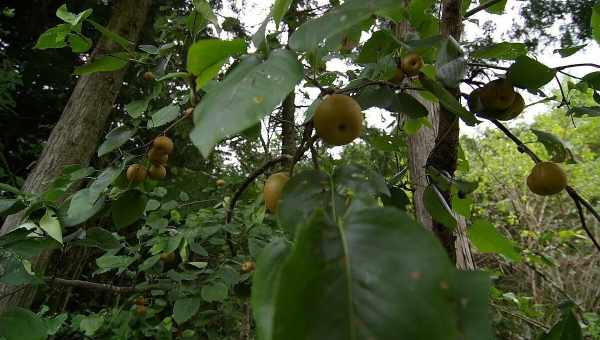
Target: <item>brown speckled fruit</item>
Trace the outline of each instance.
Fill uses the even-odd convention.
[[[153,148],[158,152],[166,154],[171,154],[174,148],[174,144],[172,140],[169,137],[165,136],[159,136],[154,139],[152,144],[152,148]]]
[[[143,305],[141,306],[145,305],[146,302],[144,297],[142,296],[137,297],[133,302],[136,305]]]
[[[175,262],[176,260],[176,256],[174,252],[164,252],[160,254],[160,261],[161,261],[166,264],[171,264]]]
[[[147,170],[146,169],[143,165],[137,164],[133,164],[128,167],[126,175],[129,182],[143,182],[146,178],[147,174]]]
[[[252,261],[246,261],[241,264],[241,271],[245,273],[247,273],[252,272],[255,268],[255,263]]]
[[[264,186],[263,196],[267,209],[273,213],[276,213],[277,211],[278,204],[283,194],[283,189],[285,185],[289,179],[289,173],[285,172],[280,172],[271,175],[267,180]]]
[[[565,173],[559,165],[551,162],[539,162],[532,168],[531,172],[527,178],[527,184],[530,190],[536,194],[545,196],[560,193],[567,185],[567,178]]]
[[[318,135],[327,143],[336,146],[348,144],[360,135],[362,129],[363,119],[360,105],[353,99],[347,95],[335,94],[327,97],[317,105],[313,119],[314,126]]]
[[[167,172],[165,167],[162,165],[154,165],[154,164],[149,167],[148,171],[148,175],[151,179],[158,180],[163,179],[166,175]]]
[[[411,76],[415,76],[419,74],[421,68],[422,68],[424,63],[422,57],[415,53],[409,53],[402,59],[401,64],[402,69],[406,75]]]
[[[226,182],[222,179],[218,179],[215,184],[219,188],[223,188],[226,184]]]
[[[147,308],[145,306],[141,305],[137,305],[135,310],[137,315],[141,316],[145,316],[147,311]]]
[[[149,151],[147,156],[149,161],[153,164],[159,165],[163,165],[167,164],[168,160],[168,154],[161,152],[154,148],[151,148]]]
[[[519,116],[523,111],[525,107],[525,102],[523,98],[519,93],[515,93],[515,98],[513,102],[509,108],[503,113],[502,113],[498,119],[504,121],[511,120]]]
[[[490,82],[481,88],[480,98],[484,108],[487,111],[503,111],[509,108],[514,102],[516,94],[510,81],[506,79],[501,78]]]
[[[146,81],[151,81],[155,80],[155,74],[149,71],[143,74],[143,79]]]

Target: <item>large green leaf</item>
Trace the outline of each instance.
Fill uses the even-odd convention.
[[[58,218],[57,217],[55,212],[50,209],[47,209],[46,212],[39,222],[39,227],[47,233],[51,237],[57,241],[62,244],[62,229]]]
[[[98,158],[118,148],[127,142],[135,133],[135,129],[129,129],[125,126],[119,126],[109,132],[106,136],[104,141],[98,149]]]
[[[425,117],[428,115],[428,110],[423,104],[410,94],[404,93],[395,93],[393,90],[386,86],[369,86],[362,89],[359,95],[355,98],[358,102],[363,110],[365,110],[371,107],[378,107],[400,114],[404,114],[412,118]]]
[[[177,300],[174,305],[173,312],[173,317],[177,323],[177,324],[181,324],[185,322],[195,315],[198,311],[201,303],[201,299],[197,297],[193,297],[191,298],[186,298]]]
[[[74,194],[70,201],[69,207],[65,216],[63,216],[63,224],[68,227],[80,224],[86,221],[101,211],[105,204],[105,200],[104,197],[99,198],[100,196],[93,195],[90,188],[84,188]]]
[[[591,25],[593,36],[597,43],[600,43],[600,3],[596,3],[593,7],[591,21]]]
[[[563,311],[561,320],[555,324],[553,328],[546,334],[541,335],[537,340],[583,340],[582,330],[576,317],[570,308],[569,310]]]
[[[125,109],[129,114],[132,118],[137,118],[141,116],[148,108],[151,98],[147,97],[147,98],[132,101],[125,106]]]
[[[237,39],[229,41],[214,39],[209,40],[202,40],[195,43],[188,49],[187,66],[188,72],[196,76],[196,84],[197,88],[201,88],[209,81],[216,76],[221,68],[231,56],[246,52],[246,45],[244,39]]]
[[[467,125],[473,126],[479,123],[477,119],[474,114],[464,108],[455,96],[450,93],[446,88],[436,81],[429,78],[423,75],[419,78],[423,87],[429,91],[437,97],[440,103],[444,108],[460,117]]]
[[[86,20],[97,30],[102,33],[103,36],[115,42],[125,50],[128,51],[132,50],[133,43],[129,41],[125,38],[118,34],[112,31],[90,19]]]
[[[220,26],[218,20],[218,19],[214,13],[209,3],[205,0],[193,0],[193,3],[195,8],[197,12],[201,13],[203,17],[214,25],[218,32],[220,31]]]
[[[13,214],[21,210],[26,207],[21,200],[17,199],[8,199],[0,198],[0,217],[4,217],[8,215]]]
[[[515,62],[510,67],[507,72],[507,78],[516,86],[525,89],[535,91],[549,82],[554,78],[556,72],[545,65],[525,55],[518,56]]]
[[[600,116],[600,106],[593,106],[589,107],[573,107],[569,110],[569,114],[573,114],[573,116],[578,117],[596,117]]]
[[[493,14],[502,14],[504,11],[508,0],[502,0],[497,3],[493,5],[486,8],[486,11]],[[479,4],[481,5],[485,3],[489,2],[489,0],[479,0]]]
[[[104,269],[108,269],[125,268],[132,264],[136,259],[135,257],[125,256],[119,256],[107,254],[96,259],[96,263],[99,268]]]
[[[106,55],[98,58],[82,66],[76,67],[74,73],[77,75],[83,75],[101,72],[110,72],[122,69],[128,64],[128,58],[127,54],[123,53],[117,53],[114,55]]]
[[[295,86],[303,77],[303,70],[294,53],[288,50],[274,50],[266,61],[262,62],[256,57],[249,57],[245,59],[220,83],[208,92],[194,111],[194,122],[195,126],[190,135],[193,142],[206,157],[217,143],[224,138],[240,132],[256,124],[265,115],[269,113],[293,90]]]
[[[468,230],[469,239],[481,253],[496,253],[504,255],[514,261],[518,261],[522,258],[512,242],[504,237],[500,232],[498,232],[490,222],[486,220],[479,219],[474,222]]]
[[[456,226],[456,219],[451,213],[438,195],[432,185],[428,185],[423,194],[423,202],[425,207],[434,220],[442,224],[451,229],[454,229]]]
[[[75,241],[80,245],[91,247],[97,247],[104,250],[117,249],[121,247],[121,245],[119,241],[115,235],[107,230],[99,227],[93,227],[85,231],[85,238]]]
[[[482,47],[471,53],[471,56],[475,58],[491,59],[508,60],[513,60],[522,55],[526,55],[528,51],[527,46],[523,43],[517,43],[504,42]]]
[[[321,210],[299,228],[291,251],[282,264],[272,259],[258,264],[273,263],[280,273],[269,276],[275,281],[261,288],[275,290],[273,297],[254,302],[253,308],[263,312],[255,314],[264,340],[275,339],[398,339],[431,340],[458,339],[479,340],[492,339],[487,315],[486,286],[481,287],[481,277],[472,275],[464,276],[453,267],[442,248],[432,235],[403,212],[386,208],[353,211],[335,224]],[[475,291],[465,291],[456,286],[461,285],[477,287]]]
[[[148,197],[143,193],[137,190],[130,190],[120,195],[116,201],[111,205],[111,213],[115,227],[119,229],[130,225],[136,222],[144,213]]]
[[[201,290],[201,295],[204,300],[208,302],[214,302],[223,301],[227,298],[228,294],[228,287],[224,283],[220,282],[216,282],[216,283],[203,286]]]
[[[306,51],[315,49],[321,43],[325,40],[332,38],[348,30],[379,11],[385,11],[403,6],[402,3],[395,0],[354,0],[344,2],[341,6],[335,7],[325,14],[317,18],[305,23],[298,28],[291,37],[289,43],[290,47],[296,50]]]
[[[58,8],[56,12],[56,16],[65,22],[73,26],[77,26],[78,25],[92,14],[93,9],[88,9],[78,14],[75,14],[68,11],[66,3]]]
[[[42,340],[47,338],[47,328],[45,322],[35,314],[28,310],[16,307],[0,315],[0,338],[4,338],[7,340]]]
[[[551,161],[556,162],[566,162],[570,164],[578,163],[572,150],[571,146],[566,142],[562,140],[557,136],[551,133],[535,129],[530,130],[536,135],[537,139],[545,148],[548,153],[551,157]]]
[[[67,46],[66,39],[67,35],[71,30],[70,25],[66,24],[61,24],[49,29],[40,35],[34,48],[36,49],[40,49],[61,48]]]
[[[291,4],[292,4],[293,0],[276,0],[272,10],[272,15],[274,19],[277,29],[279,26],[279,24],[289,9]]]
[[[380,58],[393,52],[397,48],[401,46],[390,30],[381,30],[373,33],[370,39],[366,41],[364,45],[360,50],[359,54],[355,61],[358,63],[376,63]]]
[[[147,121],[147,128],[154,128],[162,126],[175,120],[179,116],[180,112],[180,107],[176,105],[171,104],[160,109],[152,114],[151,118]]]
[[[262,339],[272,339],[273,317],[275,311],[271,308],[274,303],[275,293],[277,289],[279,270],[285,259],[289,253],[289,244],[285,239],[278,238],[269,243],[262,251],[258,259],[256,269],[253,275],[252,286],[252,298],[253,312],[256,320],[257,338]]]

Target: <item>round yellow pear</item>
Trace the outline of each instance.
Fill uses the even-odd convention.
[[[165,154],[171,154],[174,148],[174,144],[173,142],[169,137],[165,136],[159,136],[154,139],[152,144],[152,148],[156,150],[157,152]]]
[[[401,63],[401,67],[404,73],[409,76],[415,76],[419,74],[420,70],[423,66],[424,62],[421,56],[415,53],[409,53],[402,59]]]
[[[527,178],[527,184],[529,188],[533,193],[544,196],[557,194],[566,188],[567,184],[567,178],[565,173],[559,165],[551,162],[539,162],[532,168],[531,172]]]
[[[263,197],[267,208],[270,212],[275,213],[277,212],[278,204],[282,197],[284,188],[289,179],[289,173],[285,172],[280,172],[270,175],[264,185],[263,193]]]
[[[482,87],[480,95],[482,105],[486,111],[503,111],[509,108],[514,102],[516,94],[511,82],[506,79],[501,78],[490,82]]]
[[[148,171],[148,175],[151,179],[158,180],[162,179],[167,176],[166,175],[167,172],[165,167],[162,165],[158,164],[158,165],[153,164],[149,167]]]
[[[317,105],[313,119],[315,129],[320,138],[324,141],[329,144],[338,146],[347,144],[351,142],[361,134],[363,122],[363,117],[360,105],[353,99],[347,95],[339,94],[334,94],[325,98],[322,102]]]
[[[129,182],[138,182],[136,183],[143,182],[146,178],[147,174],[147,170],[146,169],[143,165],[139,164],[133,164],[128,167],[126,174],[127,178]]]

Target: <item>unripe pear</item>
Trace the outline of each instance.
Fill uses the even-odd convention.
[[[270,212],[275,213],[277,212],[278,204],[283,194],[283,190],[285,186],[289,179],[289,173],[285,172],[280,172],[271,175],[265,183],[263,191],[263,197],[267,208]]]
[[[360,135],[362,129],[363,119],[360,105],[353,99],[346,95],[338,94],[334,94],[325,98],[322,102],[317,105],[313,119],[314,126],[317,133],[326,143],[333,145],[344,145],[351,142]]]
[[[149,151],[147,156],[149,161],[153,164],[156,165],[163,165],[167,164],[169,156],[168,154],[159,151],[153,147]]]
[[[143,79],[146,81],[153,81],[155,80],[155,76],[153,72],[148,71],[143,74]]]
[[[543,196],[557,194],[567,187],[567,178],[565,173],[559,165],[551,162],[539,162],[532,168],[531,172],[527,178],[527,184],[530,190],[535,193]]]

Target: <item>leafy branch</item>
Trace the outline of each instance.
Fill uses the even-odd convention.
[[[578,211],[582,225],[582,227],[598,251],[600,252],[600,243],[595,238],[593,234],[586,224],[584,213],[582,207],[583,205],[600,223],[600,215],[589,202],[584,199],[573,187],[567,186],[565,189],[574,202],[578,210]],[[495,125],[510,139],[517,145],[519,152],[525,153],[536,163],[542,162],[538,156],[507,128],[503,124],[496,120],[489,120]]]

